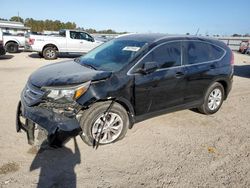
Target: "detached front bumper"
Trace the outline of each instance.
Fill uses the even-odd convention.
[[[28,143],[33,145],[34,141],[34,136],[35,124],[37,124],[42,128],[46,130],[48,134],[48,138],[54,138],[50,141],[62,142],[66,140],[71,137],[78,135],[81,130],[79,123],[80,122],[76,119],[76,115],[71,115],[73,116],[68,117],[62,114],[57,113],[50,109],[48,109],[44,107],[36,106],[28,106],[24,100],[23,96],[22,94],[21,100],[18,105],[17,109],[16,120],[16,129],[18,133],[19,131],[23,130],[27,133]],[[21,117],[25,119],[25,123],[21,121]]]

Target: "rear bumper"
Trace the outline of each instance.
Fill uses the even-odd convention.
[[[69,117],[67,117],[61,114],[56,113],[51,110],[44,108],[45,107],[33,106],[29,107],[25,102],[21,96],[21,100],[19,103],[17,107],[16,120],[16,129],[18,133],[22,130],[23,130],[27,133],[28,143],[33,145],[34,141],[34,136],[35,124],[37,124],[41,127],[46,130],[48,134],[48,138],[49,138],[53,137],[52,141],[56,140],[62,143],[69,138],[78,135],[81,130],[79,123],[75,116]],[[25,123],[21,122],[21,117],[25,118]]]
[[[228,80],[227,82],[227,86],[225,92],[225,100],[226,100],[229,94],[232,89],[233,81],[233,73]]]

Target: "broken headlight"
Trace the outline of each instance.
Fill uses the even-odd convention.
[[[41,88],[46,92],[46,99],[51,100],[55,102],[61,103],[70,102],[74,102],[86,92],[91,82],[91,80],[80,85],[75,86],[71,87],[73,86],[66,87],[68,86],[62,87],[45,87]]]

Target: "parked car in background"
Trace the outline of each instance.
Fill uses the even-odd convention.
[[[3,43],[3,34],[0,28],[0,56],[3,55],[5,55],[6,51],[5,53],[5,49]]]
[[[247,41],[242,41],[240,44],[239,50],[238,51],[243,54],[245,54],[250,46],[249,43],[250,43],[247,39]]]
[[[162,34],[128,34],[107,42],[79,58],[72,60],[45,66],[39,69],[30,76],[25,87],[22,92],[17,112],[17,131],[23,130],[27,131],[29,143],[34,143],[34,131],[38,125],[46,132],[49,144],[59,146],[71,137],[79,134],[86,144],[93,145],[97,142],[101,144],[107,144],[115,142],[123,138],[128,130],[136,122],[171,111],[196,108],[204,114],[214,114],[219,110],[224,100],[226,100],[232,86],[234,57],[232,51],[222,42],[208,38],[202,38],[194,36],[170,36]],[[26,124],[21,122],[21,117],[25,119]]]
[[[16,53],[22,48],[24,48],[25,44],[25,38],[23,34],[11,35],[13,34],[7,33],[3,33],[3,40],[6,51],[10,53]]]
[[[83,31],[75,30],[61,30],[58,35],[49,36],[47,35],[34,35],[32,34],[26,35],[25,49],[29,51],[36,52],[42,57],[46,59],[56,59],[59,53],[87,53],[87,52],[103,43],[103,42],[95,40],[91,35]]]

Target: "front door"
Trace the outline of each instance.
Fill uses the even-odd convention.
[[[135,74],[135,105],[136,115],[141,115],[146,113],[153,112],[173,107],[182,104],[186,81],[185,78],[185,72],[182,66],[182,57],[181,42],[169,42],[158,46],[149,53],[139,64],[139,66],[143,67],[143,64],[147,62],[156,62],[158,66],[157,70],[151,73],[147,74]]]
[[[70,36],[71,37],[67,38],[67,44],[68,52],[74,53],[75,52],[81,52],[82,45],[82,41],[84,40],[81,39],[80,32],[76,31],[69,31]]]

